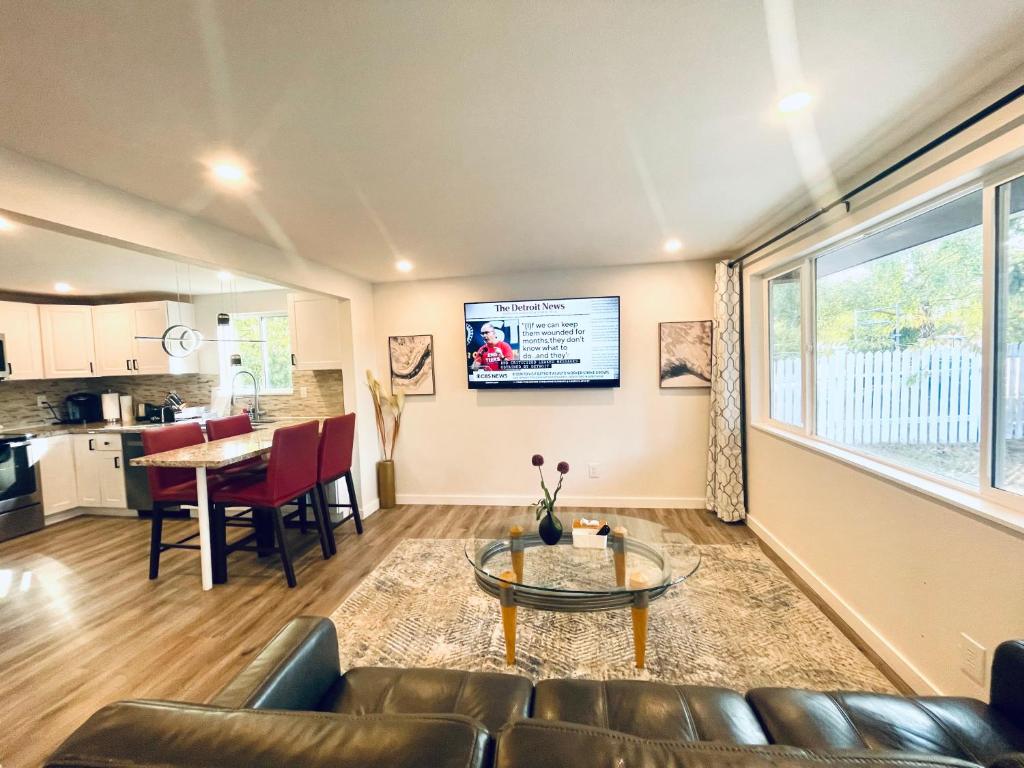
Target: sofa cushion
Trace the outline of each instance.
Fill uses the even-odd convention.
[[[533,718],[570,722],[601,727],[649,738],[667,738],[691,741],[715,741],[736,744],[767,744],[768,740],[751,708],[741,695],[730,689],[639,681],[545,680],[536,684],[533,713]]]
[[[533,685],[527,678],[515,675],[438,669],[353,668],[342,676],[317,706],[318,710],[357,715],[374,714],[450,713],[468,716],[481,722],[494,734],[513,718],[530,716]]]
[[[1004,753],[1024,750],[1024,734],[1003,715],[982,702],[973,699],[946,697],[924,697],[914,698],[883,694],[856,692],[820,692],[795,689],[764,688],[749,691],[747,697],[773,742],[817,749],[884,749],[943,755],[985,764]]]
[[[815,753],[797,748],[773,745],[743,746],[669,739],[649,739],[611,730],[575,724],[532,719],[514,722],[498,735],[494,768],[563,768],[567,766],[626,766],[630,768],[978,768],[969,763],[940,756],[876,752]]]
[[[417,768],[424,765],[424,755],[430,755],[429,765],[445,768],[490,768],[494,743],[481,725],[467,718],[455,716],[376,716],[357,718],[325,713],[216,708],[171,702],[131,701],[115,703],[96,712],[45,761],[48,768],[92,768],[116,766],[140,766],[196,768],[280,768],[287,765],[308,768]]]

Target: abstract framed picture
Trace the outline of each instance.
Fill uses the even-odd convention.
[[[690,388],[711,387],[712,321],[659,322],[659,347],[660,351],[659,372],[660,388]]]
[[[402,392],[408,396],[435,394],[433,341],[432,335],[389,336],[389,356],[392,393]]]

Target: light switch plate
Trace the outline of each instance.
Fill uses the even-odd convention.
[[[986,648],[965,633],[961,633],[960,652],[960,663],[961,671],[973,681],[980,685],[984,685],[987,667],[986,658]]]
[[[592,462],[587,464],[588,472],[588,477],[591,479],[596,479],[600,477],[600,466],[597,462]]]

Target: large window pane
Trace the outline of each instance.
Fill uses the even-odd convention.
[[[794,270],[769,281],[770,349],[770,414],[772,419],[798,426],[802,425],[801,313],[801,287],[799,270]]]
[[[999,488],[1024,495],[1024,364],[1024,238],[1024,177],[1002,186],[997,191],[997,302],[995,379],[996,383],[994,465],[994,485]]]
[[[232,336],[239,341],[233,345],[224,345],[221,351],[224,356],[235,352],[240,353],[242,361],[241,367],[230,367],[228,371],[230,376],[243,369],[251,372],[256,378],[262,391],[286,391],[292,389],[292,372],[288,315],[239,314],[232,316]],[[252,380],[247,377],[240,377],[234,384],[234,392],[252,394]]]
[[[981,409],[981,348],[983,285],[982,206],[980,191],[967,195],[819,257],[816,273],[816,432],[822,437],[904,465],[978,486]]]

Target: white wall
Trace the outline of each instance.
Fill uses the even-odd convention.
[[[535,500],[540,492],[530,456],[541,452],[551,463],[563,459],[573,465],[561,498],[567,502],[611,506],[703,507],[708,423],[708,389],[660,390],[658,384],[658,321],[705,320],[711,317],[713,266],[709,261],[632,267],[525,273],[474,278],[395,283],[374,286],[375,328],[379,376],[388,376],[387,336],[406,334],[433,334],[436,358],[436,396],[409,398],[396,455],[398,501],[408,503],[522,504]],[[596,296],[621,294],[621,388],[615,389],[488,391],[467,389],[463,302],[474,301]],[[600,462],[601,478],[587,479],[586,463]]]
[[[365,380],[363,371],[374,365],[372,289],[367,282],[327,266],[278,249],[144,199],[0,147],[0,212],[26,223],[66,230],[73,234],[107,241],[158,255],[261,278],[284,286],[329,294],[345,299],[350,317],[351,349],[344,350],[347,360],[343,370],[346,408],[352,403],[359,414],[372,414],[372,404],[366,387],[355,384]],[[355,474],[363,512],[369,513],[377,508],[375,465],[377,456],[373,417],[358,419]]]
[[[959,634],[965,632],[991,650],[1003,639],[1024,637],[1024,535],[782,437],[754,427],[748,431],[749,524],[756,533],[789,562],[883,659],[918,692],[987,697],[987,684],[976,684],[960,671]],[[828,217],[822,226],[785,241],[745,271],[748,397],[755,423],[764,419],[766,385],[763,372],[764,329],[760,273],[774,270],[830,241],[928,199],[933,193],[1004,174],[1006,161],[1020,159],[1024,145],[1024,105],[1015,105],[981,124],[914,167],[854,203],[852,214]]]

